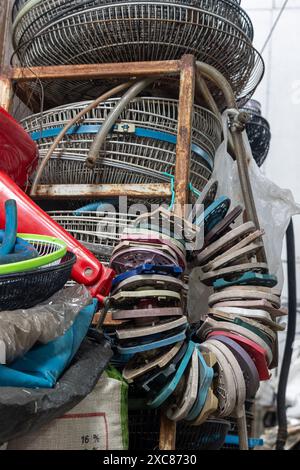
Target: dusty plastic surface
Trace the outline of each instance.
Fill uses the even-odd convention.
[[[29,389],[5,387],[0,387],[0,445],[9,441],[15,438],[23,436],[30,432],[36,431],[52,420],[61,416],[73,408],[93,390],[110,360],[112,356],[112,351],[109,344],[104,338],[99,336],[97,341],[87,338],[83,342],[70,367],[61,378],[54,389],[33,390]]]
[[[72,325],[82,308],[90,304],[92,300],[90,295],[85,286],[80,285],[76,285],[71,287],[63,289],[42,304],[27,310],[6,311],[0,312],[0,341],[4,343],[6,351],[6,363],[8,364],[27,352],[38,342],[45,344],[63,335]]]
[[[283,284],[283,274],[281,257],[284,237],[292,216],[300,213],[300,206],[296,203],[290,190],[281,188],[267,178],[256,164],[252,154],[246,131],[242,136],[247,149],[248,157],[248,166],[254,199],[260,224],[265,233],[263,238],[265,246],[270,273],[277,275],[279,282],[277,287],[282,288]],[[242,193],[239,178],[237,164],[226,151],[227,145],[227,113],[225,112],[223,116],[225,138],[218,151],[215,160],[215,168],[212,177],[219,181],[218,191],[217,195],[227,195],[231,200],[232,208],[238,205],[244,206]]]

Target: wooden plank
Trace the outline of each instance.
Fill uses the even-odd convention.
[[[0,77],[0,106],[4,108],[7,112],[11,112],[13,93],[13,89],[11,80],[6,78]]]
[[[8,35],[10,20],[10,2],[7,0],[3,0],[5,1],[0,1],[0,72],[3,68],[7,64],[8,60],[7,54],[8,56],[8,45],[9,33]]]
[[[171,196],[170,184],[130,184],[126,185],[106,184],[99,185],[87,184],[71,184],[69,185],[39,185],[37,189],[37,193],[34,199],[63,199],[92,198],[117,196],[121,196],[145,198],[166,198]]]
[[[182,58],[181,65],[180,93],[179,100],[178,125],[178,130],[176,154],[175,187],[175,193],[176,211],[183,215],[182,210],[188,202],[188,186],[190,179],[190,160],[192,140],[192,121],[195,87],[195,58],[191,55],[187,55]]]
[[[33,67],[29,69],[20,67],[11,68],[10,75],[13,80],[22,81],[36,80],[37,76],[40,80],[69,79],[76,80],[80,79],[84,80],[100,78],[107,79],[107,78],[126,77],[155,76],[180,74],[181,61],[171,61],[138,62],[126,63],[96,64],[53,66]]]
[[[176,449],[176,422],[170,420],[165,416],[163,412],[161,412],[160,435],[159,449],[162,450],[167,451],[171,451]]]
[[[8,71],[7,66],[9,59],[9,44],[10,46],[9,37],[10,13],[10,2],[6,1],[0,1],[0,75],[0,104],[8,113],[11,109],[13,92],[11,80],[8,77]]]

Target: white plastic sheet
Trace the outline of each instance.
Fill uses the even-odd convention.
[[[270,273],[277,275],[280,289],[283,285],[283,274],[281,257],[283,245],[283,241],[292,216],[300,213],[300,205],[296,203],[291,191],[287,189],[282,189],[266,177],[257,165],[253,157],[246,132],[244,130],[243,137],[246,146],[248,157],[248,168],[255,204],[260,225],[265,232],[264,241]],[[218,195],[228,196],[231,200],[231,207],[238,205],[244,206],[242,191],[240,184],[237,164],[227,152],[228,133],[227,128],[228,112],[225,112],[223,116],[224,140],[217,153],[215,160],[215,168],[212,177],[219,181]]]

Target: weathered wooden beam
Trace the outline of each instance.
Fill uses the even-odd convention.
[[[159,449],[162,450],[167,451],[171,451],[176,449],[176,422],[172,421],[170,421],[165,415],[163,411],[161,414],[160,430],[160,434]]]
[[[11,80],[8,79],[3,77],[0,77],[0,106],[6,110],[7,112],[11,111],[13,95],[13,89]]]
[[[101,78],[104,79],[122,77],[158,76],[163,75],[172,75],[180,73],[181,61],[170,61],[139,62],[125,63],[95,64],[47,66],[27,68],[15,67],[10,70],[10,76],[12,80],[23,81],[36,80],[37,76],[41,80],[67,79],[76,80],[85,80]]]
[[[0,1],[0,104],[6,111],[10,111],[12,103],[13,92],[11,80],[9,78],[9,69],[7,66],[9,59],[9,36],[10,14],[10,8],[11,6],[9,1]]]
[[[192,139],[192,125],[195,85],[195,58],[191,55],[187,55],[182,58],[181,65],[180,90],[178,118],[178,130],[176,154],[175,187],[175,191],[177,210],[181,211],[188,202],[188,187],[190,179],[190,162]]]
[[[135,198],[166,198],[171,197],[171,189],[169,184],[122,184],[118,185],[114,184],[104,184],[100,185],[86,184],[72,184],[68,185],[39,185],[37,189],[37,193],[34,199],[67,199],[90,198],[112,197],[125,196]]]

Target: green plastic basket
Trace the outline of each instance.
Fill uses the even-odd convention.
[[[47,236],[27,234],[18,234],[17,236],[32,244],[39,254],[37,258],[9,264],[0,265],[0,275],[19,273],[34,270],[43,267],[58,264],[67,251],[67,246],[65,242],[56,238]]]

